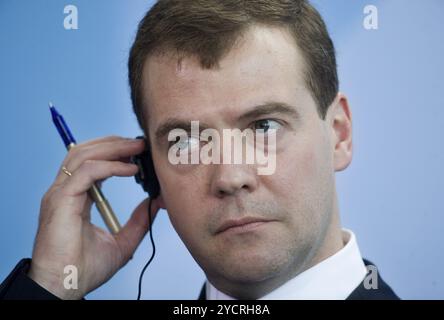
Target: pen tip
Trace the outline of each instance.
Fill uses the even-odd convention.
[[[53,108],[53,103],[51,102],[49,102],[49,107],[52,108]]]

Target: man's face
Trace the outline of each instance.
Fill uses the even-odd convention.
[[[163,200],[174,228],[213,284],[223,286],[223,283],[239,284],[256,283],[294,272],[302,268],[317,250],[330,222],[335,193],[331,126],[319,118],[314,100],[304,82],[303,71],[304,59],[289,33],[277,28],[253,27],[243,38],[220,62],[220,69],[202,69],[197,59],[193,57],[184,58],[180,64],[173,55],[153,56],[148,59],[144,71],[144,96],[149,109],[148,124],[154,163],[161,187]],[[168,136],[156,140],[156,130],[165,122],[173,119],[188,122],[198,120],[221,132],[227,128],[257,128],[258,121],[276,129],[276,171],[270,175],[258,175],[257,166],[250,164],[205,164],[173,165],[168,161]],[[242,228],[232,228],[220,233],[220,227],[229,220],[237,221],[245,217],[258,218],[269,221]],[[279,107],[270,113],[247,115],[258,106],[265,105],[272,102],[290,107],[295,112],[282,112]]]

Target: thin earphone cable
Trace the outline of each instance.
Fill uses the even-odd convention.
[[[142,287],[142,282],[143,276],[147,268],[152,261],[155,255],[155,244],[153,239],[152,230],[152,223],[151,208],[152,200],[153,199],[149,198],[148,208],[149,222],[149,228],[150,238],[152,246],[152,254],[150,258],[142,270],[140,276],[139,275],[138,293],[137,300],[140,300]]]

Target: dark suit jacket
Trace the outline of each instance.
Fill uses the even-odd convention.
[[[377,274],[378,278],[378,289],[366,289],[364,286],[364,281],[350,294],[346,300],[401,300],[394,292],[382,279],[378,270]],[[206,300],[206,290],[204,285],[201,290],[199,297],[199,300]],[[364,258],[364,262],[366,266],[371,265],[375,265],[369,261]]]
[[[60,299],[40,286],[28,277],[27,274],[30,265],[31,259],[22,259],[0,286],[0,300],[58,300]],[[398,300],[399,298],[387,284],[383,281],[378,272],[378,289],[366,289],[363,283],[353,291],[347,300]],[[199,297],[199,300],[206,300],[205,286],[204,284]],[[372,264],[368,261],[364,260],[366,265]]]

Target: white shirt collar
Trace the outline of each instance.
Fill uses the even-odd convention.
[[[306,300],[344,300],[357,288],[364,279],[367,273],[367,270],[361,256],[354,233],[351,230],[343,229],[342,234],[345,245],[341,250],[307,270],[299,274],[285,283],[281,286],[259,299],[260,300],[275,300],[279,299],[288,300]],[[227,295],[217,289],[207,280],[206,283],[206,296],[207,300],[234,300],[234,298]]]

